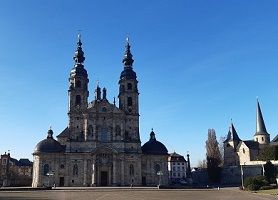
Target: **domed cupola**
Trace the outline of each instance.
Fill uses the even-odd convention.
[[[155,134],[153,130],[152,130],[150,134],[150,138],[149,141],[144,144],[141,149],[143,154],[158,155],[168,155],[168,151],[164,144],[156,140]]]
[[[47,138],[39,142],[36,146],[34,152],[34,154],[43,153],[56,153],[63,152],[64,150],[63,146],[60,143],[54,139],[53,138],[53,131],[50,129],[49,129],[47,134]]]

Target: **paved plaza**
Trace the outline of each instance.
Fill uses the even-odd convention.
[[[141,189],[137,188],[131,189],[121,189],[98,188],[96,189],[86,189],[48,190],[24,191],[0,191],[0,200],[90,200],[126,200],[124,199],[131,200],[190,200],[188,199],[197,200],[252,200],[271,200],[278,199],[277,196],[268,195],[264,195],[248,192],[239,191],[238,189],[222,189],[218,190],[214,189],[202,190],[170,190],[162,189],[158,190],[153,188],[151,189]]]

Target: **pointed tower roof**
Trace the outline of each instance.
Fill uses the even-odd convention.
[[[241,141],[241,140],[238,135],[232,122],[231,123],[231,127],[230,125],[228,133],[227,138],[224,142],[235,141]]]
[[[88,76],[87,73],[86,69],[85,69],[83,64],[85,60],[84,53],[82,49],[81,34],[78,34],[77,48],[74,54],[74,56],[73,58],[75,62],[73,69],[71,71],[71,75],[79,75],[87,77]]]
[[[133,59],[133,55],[131,53],[130,47],[131,48],[129,41],[129,39],[127,36],[126,43],[124,57],[122,61],[122,62],[124,65],[124,69],[121,73],[120,79],[124,78],[129,79],[133,79],[133,80],[137,78],[137,76],[135,72],[134,73],[133,68],[132,66],[134,61]]]
[[[85,61],[84,53],[82,49],[81,34],[78,34],[77,49],[75,52],[75,54],[73,58],[75,61],[75,63],[76,65],[81,64]]]
[[[124,57],[122,62],[124,63],[125,67],[132,67],[133,61],[134,63],[133,56],[131,53],[130,46],[131,48],[129,41],[129,37],[127,37],[126,40],[126,44],[125,49],[126,47]]]
[[[257,106],[256,121],[256,130],[255,135],[269,135],[266,129],[263,117],[260,106],[258,99],[257,100]]]

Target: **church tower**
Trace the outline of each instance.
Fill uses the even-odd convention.
[[[138,100],[139,94],[137,84],[138,84],[137,77],[136,73],[133,70],[133,56],[131,53],[129,39],[127,38],[126,42],[124,58],[123,58],[122,62],[124,65],[124,69],[121,73],[119,83],[119,96],[118,94],[119,102],[119,108],[126,113],[127,118],[124,138],[126,139],[124,140],[140,140],[139,135],[139,104]]]
[[[238,165],[239,163],[239,158],[237,152],[237,148],[239,144],[241,141],[232,122],[231,123],[231,127],[230,125],[226,140],[222,143],[224,143],[224,165],[227,166],[231,166]]]
[[[260,105],[258,99],[257,101],[257,105],[256,122],[256,131],[254,135],[254,141],[260,142],[258,143],[260,144],[269,144],[270,142],[270,136],[266,129],[264,121],[261,110]]]
[[[83,116],[84,112],[87,108],[88,104],[88,98],[89,94],[88,87],[88,83],[89,81],[87,72],[83,64],[85,60],[84,53],[82,49],[81,35],[80,34],[78,35],[77,48],[75,54],[73,58],[75,62],[75,64],[73,68],[70,73],[69,82],[69,88],[68,92],[69,102],[69,109],[68,113],[69,119],[69,123],[70,135],[71,139],[81,139],[82,137],[83,121],[84,123]]]

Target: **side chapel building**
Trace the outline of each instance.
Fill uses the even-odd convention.
[[[155,133],[151,131],[149,141],[142,146],[139,131],[139,97],[137,75],[133,68],[133,56],[130,49],[130,44],[128,39],[125,48],[125,53],[122,62],[124,67],[120,75],[119,83],[119,95],[118,93],[119,104],[117,107],[115,97],[111,104],[107,98],[107,92],[106,88],[101,89],[98,84],[95,90],[95,98],[91,101],[88,100],[89,94],[88,86],[89,80],[87,72],[83,64],[85,60],[80,34],[79,36],[74,57],[75,64],[70,73],[68,95],[68,113],[69,123],[67,127],[57,136],[57,140],[54,139],[52,130],[50,129],[47,134],[47,138],[37,144],[34,151],[33,178],[32,187],[39,187],[55,183],[58,186],[107,186],[144,185],[157,185],[160,178],[161,184],[168,185],[168,172],[167,168],[168,150],[162,143],[156,140]]]

